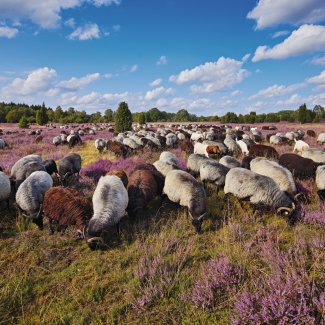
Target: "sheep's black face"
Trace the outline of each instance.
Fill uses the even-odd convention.
[[[319,190],[317,193],[320,199],[320,200],[325,201],[325,189],[323,190]]]
[[[41,217],[37,217],[39,218],[33,219],[33,223],[34,223],[38,226],[40,230],[43,230],[43,218]]]
[[[102,225],[99,221],[98,219],[94,219],[90,220],[90,221],[88,225],[87,233],[87,237],[89,238],[94,237],[100,237],[102,232]]]

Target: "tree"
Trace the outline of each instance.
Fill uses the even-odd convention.
[[[41,125],[45,125],[48,121],[48,118],[45,105],[43,101],[43,103],[41,109],[37,111],[36,116],[36,120],[37,124]]]
[[[122,132],[126,131],[131,130],[132,124],[132,114],[128,107],[128,104],[125,102],[121,102],[117,110],[114,115],[115,126],[115,130],[118,132]]]
[[[146,122],[146,114],[144,112],[140,112],[137,117],[137,120],[139,124],[145,124]]]
[[[112,122],[114,119],[113,113],[114,114],[112,109],[106,109],[104,113],[104,117],[106,122]]]
[[[19,125],[18,123],[19,128],[28,128],[29,126],[27,117],[24,115],[23,115],[19,121]]]
[[[186,109],[180,109],[176,114],[174,118],[174,121],[179,122],[187,122],[191,120],[190,115]]]

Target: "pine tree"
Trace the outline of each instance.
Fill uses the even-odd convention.
[[[43,101],[43,103],[41,108],[38,112],[37,110],[36,116],[36,120],[37,124],[41,125],[45,125],[48,121],[48,118],[45,105]]]
[[[121,102],[117,110],[114,115],[115,126],[115,130],[118,132],[122,132],[131,130],[132,124],[132,114],[128,107],[128,104],[125,102]]]
[[[19,125],[18,123],[19,128],[28,128],[29,126],[27,117],[24,115],[23,115],[19,121]]]

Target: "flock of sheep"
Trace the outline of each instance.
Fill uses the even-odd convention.
[[[192,223],[196,231],[200,232],[202,223],[207,212],[206,199],[206,183],[212,183],[218,191],[223,188],[225,195],[233,195],[241,200],[248,200],[257,208],[265,208],[288,218],[293,217],[302,195],[297,189],[295,179],[315,179],[319,197],[325,200],[325,150],[311,148],[304,140],[304,132],[300,130],[296,132],[271,134],[266,138],[271,143],[294,143],[294,153],[287,153],[280,156],[274,147],[259,143],[264,140],[262,133],[255,128],[245,128],[184,126],[159,127],[154,131],[144,127],[135,126],[133,131],[117,134],[109,141],[100,138],[95,141],[96,148],[101,152],[106,149],[111,150],[117,155],[123,155],[147,148],[161,150],[160,158],[152,164],[147,163],[136,166],[129,178],[123,170],[113,170],[99,179],[91,202],[74,189],[67,186],[71,177],[78,177],[81,167],[82,159],[79,154],[71,153],[63,157],[57,165],[54,160],[44,160],[38,155],[28,155],[18,160],[11,169],[10,177],[0,171],[0,201],[7,201],[9,209],[9,200],[11,193],[15,192],[15,204],[21,216],[43,228],[43,216],[48,217],[50,233],[63,230],[72,225],[76,230],[77,235],[86,240],[90,248],[96,248],[103,240],[103,233],[111,227],[116,227],[118,232],[120,220],[127,214],[130,219],[140,215],[142,211],[147,208],[150,202],[158,196],[163,200],[167,197],[171,201],[187,208]],[[187,160],[187,171],[181,170],[177,156],[169,151],[161,151],[166,147],[172,148],[178,145],[190,154]],[[64,133],[54,138],[53,142],[56,146],[64,140],[73,145],[79,142],[81,133],[74,131],[68,136]],[[325,133],[320,133],[317,139],[321,144],[325,144]],[[53,179],[55,173],[59,182],[59,186],[54,186]],[[241,155],[245,157],[241,160],[236,159]]]

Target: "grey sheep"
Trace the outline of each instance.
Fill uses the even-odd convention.
[[[200,168],[203,163],[207,161],[215,161],[214,159],[208,158],[205,156],[204,156],[197,154],[191,154],[188,158],[187,163],[187,167],[188,171],[189,171],[195,175],[198,175],[200,172]]]
[[[95,144],[94,144],[96,149],[101,153],[106,147],[107,146],[107,142],[104,139],[100,138],[95,140]]]
[[[119,223],[121,219],[125,214],[125,211],[128,205],[128,193],[123,183],[120,178],[114,175],[108,175],[100,178],[92,199],[94,213],[92,218],[90,219],[87,230],[87,242],[90,248],[95,248],[102,240],[101,236],[102,232],[113,226],[117,226],[119,233]]]
[[[179,170],[175,170],[169,172],[166,177],[165,181],[165,185],[163,191],[168,197],[171,201],[179,204],[188,208],[188,211],[192,219],[192,223],[196,231],[200,232],[202,223],[206,212],[206,195],[203,186],[195,180],[195,178],[188,173],[184,171]]]
[[[214,183],[217,187],[217,191],[224,186],[226,176],[230,169],[222,164],[221,164],[216,161],[205,161],[200,167],[200,178],[204,183],[209,182]]]
[[[32,162],[27,163],[17,170],[16,174],[15,183],[15,190],[17,191],[22,182],[35,171],[46,171],[43,162],[32,161]]]
[[[325,200],[325,165],[321,166],[319,166],[316,171],[316,185],[318,189],[318,193],[319,197],[321,200]]]
[[[177,143],[177,136],[175,134],[171,133],[170,133],[166,135],[166,145],[168,146],[175,147]]]
[[[174,165],[178,167],[179,167],[179,164],[178,159],[176,155],[168,151],[163,151],[160,155],[159,160],[168,164]]]
[[[296,185],[291,172],[286,168],[280,165],[276,162],[267,159],[262,157],[254,158],[250,163],[250,170],[261,175],[267,176],[273,179],[278,186],[279,186],[281,190],[289,194],[296,195],[297,191]]]
[[[258,174],[249,170],[242,168],[232,168],[228,173],[226,177],[224,190],[225,194],[231,193],[238,198],[245,200],[249,199],[252,204],[261,206],[265,206],[274,209],[279,214],[283,216],[289,216],[295,211],[295,204],[287,194],[281,190],[277,184],[270,178],[266,176]]]
[[[219,163],[229,168],[241,167],[241,162],[234,158],[235,157],[229,156],[228,155],[223,157],[219,160]]]
[[[28,220],[32,220],[41,229],[43,228],[42,207],[44,196],[47,190],[53,186],[53,181],[51,177],[47,172],[41,171],[36,171],[31,174],[21,185],[18,190],[16,194],[16,202],[19,208],[23,213],[24,218]]]
[[[81,169],[81,156],[75,153],[71,153],[66,155],[59,161],[59,164],[58,169],[60,178],[62,183],[65,184],[68,178],[76,173],[78,176]]]
[[[176,165],[172,164],[159,160],[158,160],[153,163],[153,164],[156,169],[164,176],[165,176],[172,170],[176,170],[181,169]]]
[[[62,143],[62,139],[60,135],[53,137],[52,142],[53,144],[57,146],[61,144]]]
[[[5,172],[0,171],[0,202],[6,201],[7,202],[7,206],[9,209],[9,199],[11,191],[11,186],[9,177],[4,173]]]
[[[12,167],[11,169],[11,173],[10,177],[15,180],[16,178],[16,174],[19,169],[26,164],[30,162],[37,162],[41,163],[43,160],[41,156],[39,155],[31,154],[33,155],[28,155],[23,157],[16,162]]]

